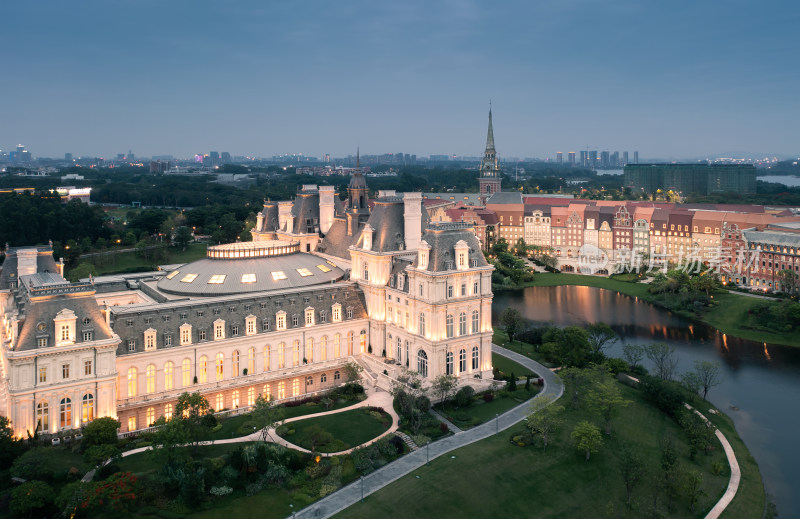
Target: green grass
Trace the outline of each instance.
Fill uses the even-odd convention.
[[[495,328],[493,334],[493,343],[537,361],[546,367],[555,367],[547,361],[543,355],[535,351],[534,346],[528,343],[515,340],[509,342],[507,333],[499,328]],[[500,358],[505,358],[501,356]]]
[[[507,358],[493,352],[492,357],[492,363],[493,367],[499,369],[501,372],[510,376],[512,373],[519,379],[524,379],[527,374],[532,374],[531,371],[520,364]]]
[[[524,390],[523,382],[516,391],[509,393],[500,391],[491,402],[486,402],[481,398],[476,399],[471,405],[465,408],[455,408],[449,406],[443,409],[440,404],[436,406],[436,410],[445,415],[447,419],[461,429],[467,429],[484,423],[534,397],[539,391],[539,386],[532,385],[530,391]]]
[[[365,407],[354,410],[292,422],[279,427],[277,432],[281,437],[294,444],[307,449],[311,449],[310,429],[314,426],[318,426],[332,435],[335,440],[325,445],[317,446],[316,450],[320,452],[337,452],[358,446],[378,436],[387,430],[391,423],[391,417],[384,412],[380,419],[374,416]]]
[[[81,258],[77,263],[90,263],[96,265],[97,275],[130,272],[141,269],[155,270],[159,265],[188,263],[205,257],[208,243],[190,243],[185,252],[176,247],[167,247],[166,258],[156,261],[151,259],[146,260],[135,252],[128,252],[99,257],[95,256],[87,258]]]
[[[122,471],[129,471],[135,474],[141,474],[158,470],[159,468],[158,462],[152,457],[149,451],[145,451],[122,458],[118,464]],[[234,443],[213,445],[203,445],[197,447],[197,458],[208,458],[221,456],[253,442]],[[185,447],[191,449],[194,447]]]
[[[670,517],[703,517],[723,494],[728,482],[728,473],[715,477],[710,471],[711,463],[725,460],[721,445],[708,456],[699,453],[695,462],[688,459],[688,448],[682,432],[674,422],[644,401],[637,390],[621,387],[624,396],[634,402],[614,417],[612,436],[604,436],[605,445],[587,461],[574,447],[569,435],[577,421],[587,419],[601,425],[598,417],[589,411],[567,409],[563,416],[565,420],[545,453],[539,445],[520,447],[511,444],[510,439],[524,430],[519,424],[507,431],[447,454],[418,469],[337,515],[337,518],[383,517],[461,518],[468,509],[471,517],[617,517],[628,518],[648,516],[647,508],[652,500],[653,480],[648,478],[633,492],[634,508],[625,507],[625,491],[618,467],[617,453],[623,441],[639,452],[651,474],[659,474],[659,441],[666,433],[677,439],[679,459],[683,467],[700,470],[703,475],[705,496],[700,499],[694,514],[690,513],[687,499],[679,498]],[[763,491],[759,497],[756,487],[761,483],[756,467],[744,462],[746,488],[733,504],[735,517],[760,517],[763,509]],[[723,432],[746,453],[746,449],[732,429]],[[744,453],[739,462],[750,456]]]
[[[765,300],[723,290],[714,294],[715,306],[704,310],[699,316],[687,311],[672,311],[684,317],[705,322],[727,335],[755,341],[792,346],[800,346],[800,328],[786,333],[751,329],[745,326],[748,310],[765,302]],[[595,287],[619,292],[659,306],[664,306],[660,297],[647,291],[647,284],[625,281],[597,276],[563,273],[537,273],[532,281],[513,288],[536,286],[555,286],[570,285]],[[777,300],[771,304],[780,304]]]

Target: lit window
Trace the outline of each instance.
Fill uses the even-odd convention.
[[[243,274],[241,280],[242,283],[254,283],[257,281],[255,273],[250,273],[248,274]]]
[[[303,277],[313,276],[312,272],[305,268],[299,268],[295,270]]]
[[[180,271],[176,270],[174,271],[173,271],[165,277],[167,278],[165,279],[171,279],[178,275]]]
[[[186,283],[190,283],[194,281],[196,279],[197,275],[198,274],[188,274],[182,278],[181,281],[182,282]]]
[[[208,284],[221,284],[225,281],[226,275],[220,274],[216,274],[218,275],[214,275],[209,279]]]
[[[172,419],[173,413],[173,405],[171,404],[166,404],[164,410],[164,419],[168,421]]]
[[[327,266],[323,264],[319,264],[321,265],[317,265],[317,268],[323,272],[325,272],[326,273],[331,271],[331,269]]]
[[[282,271],[272,271],[271,274],[274,281],[284,280],[288,278],[287,277],[286,274]]]
[[[337,265],[331,261],[330,260],[326,260],[326,263],[331,266],[333,267],[337,267]]]

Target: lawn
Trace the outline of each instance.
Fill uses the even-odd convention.
[[[391,423],[391,417],[385,412],[370,411],[367,407],[293,422],[280,426],[277,431],[278,435],[290,442],[303,448],[311,450],[312,445],[311,434],[318,427],[332,435],[333,440],[325,444],[316,447],[317,451],[326,453],[343,451],[362,444],[380,435],[387,430]]]
[[[96,266],[97,275],[152,270],[156,270],[158,265],[181,264],[204,258],[206,254],[207,243],[197,243],[190,243],[185,252],[176,247],[168,247],[166,257],[160,261],[146,260],[136,252],[127,252],[98,257],[94,256],[79,259],[78,263],[90,263]]]
[[[527,374],[533,375],[531,371],[520,364],[507,358],[493,352],[492,357],[492,363],[493,367],[499,369],[502,373],[510,376],[512,373],[519,379],[524,379]]]
[[[471,517],[637,517],[648,516],[656,477],[661,471],[659,463],[659,442],[667,433],[676,440],[679,463],[685,468],[702,471],[704,495],[692,515],[686,497],[679,498],[670,517],[704,517],[727,487],[729,471],[715,477],[710,470],[712,462],[724,461],[724,454],[719,443],[710,455],[699,454],[694,462],[690,460],[684,435],[675,422],[644,401],[637,390],[621,386],[623,396],[633,402],[614,418],[612,436],[604,436],[604,446],[588,460],[572,444],[570,432],[578,421],[587,419],[599,424],[599,418],[591,411],[567,409],[563,415],[564,422],[556,432],[546,452],[537,444],[520,447],[511,444],[510,439],[524,430],[521,425],[447,454],[418,469],[337,515],[341,518],[377,517],[462,518],[468,509]],[[623,442],[639,453],[649,474],[633,492],[633,508],[625,506],[625,490],[618,466],[618,451]],[[758,473],[749,463],[743,463],[745,488],[741,501],[733,502],[736,517],[760,517],[763,509],[763,494],[756,491],[761,482]],[[734,431],[725,429],[725,434],[744,451],[739,460],[750,458]],[[662,509],[665,502],[663,494],[659,499]]]
[[[153,459],[149,452],[142,452],[122,458],[118,464],[122,471],[129,471],[135,474],[141,474],[157,470],[159,467],[156,460]],[[208,458],[217,457],[235,450],[248,444],[248,442],[242,442],[238,443],[233,443],[213,445],[202,445],[197,447],[198,451],[197,458]],[[186,447],[191,449],[193,447]]]
[[[539,392],[539,386],[532,385],[530,390],[524,390],[524,383],[520,383],[516,391],[510,393],[501,391],[497,394],[491,402],[485,402],[481,397],[477,397],[469,407],[457,408],[449,405],[443,409],[440,404],[435,407],[437,411],[445,415],[447,419],[461,429],[468,429],[486,422],[532,398]]]

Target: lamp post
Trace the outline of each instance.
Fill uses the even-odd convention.
[[[426,443],[426,453],[427,459],[426,463],[428,466],[430,462],[429,453],[429,448],[430,442]]]
[[[364,477],[363,474],[360,478],[361,482],[361,502],[365,501],[364,500]]]

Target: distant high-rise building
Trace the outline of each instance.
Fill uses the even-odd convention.
[[[589,167],[588,158],[588,151],[584,150],[580,151],[580,163],[581,167],[585,168]]]
[[[756,168],[750,164],[724,165],[710,164],[657,164],[627,165],[624,169],[624,185],[649,193],[655,192],[660,189],[665,191],[670,190],[686,195],[692,193],[704,195],[715,193],[726,193],[751,194],[756,192]]]
[[[73,154],[71,153],[65,153],[65,161],[70,162],[73,160]]]
[[[574,167],[575,165],[575,152],[571,151],[569,152],[568,153],[568,161],[571,167]]]
[[[131,161],[135,160],[135,156],[131,150],[130,149],[127,156],[127,160],[130,161]]]
[[[220,162],[224,164],[228,164],[232,162],[231,156],[229,152],[221,152],[220,157]]]
[[[600,164],[602,168],[609,168],[610,166],[610,155],[608,151],[602,151],[601,154]]]
[[[619,155],[619,151],[615,151],[612,155],[611,153],[610,162],[610,167],[615,168],[621,167],[620,166]]]
[[[639,161],[638,151],[634,151],[634,157],[633,162],[638,165]]]
[[[629,161],[629,156],[627,151],[626,151],[624,152],[623,153],[623,159],[622,157],[623,166],[627,164]]]
[[[598,166],[598,152],[595,150],[590,150],[589,153],[588,167],[592,169],[596,169]]]
[[[562,152],[558,151],[556,155],[556,161],[558,164],[562,164],[563,160],[563,156]]]

